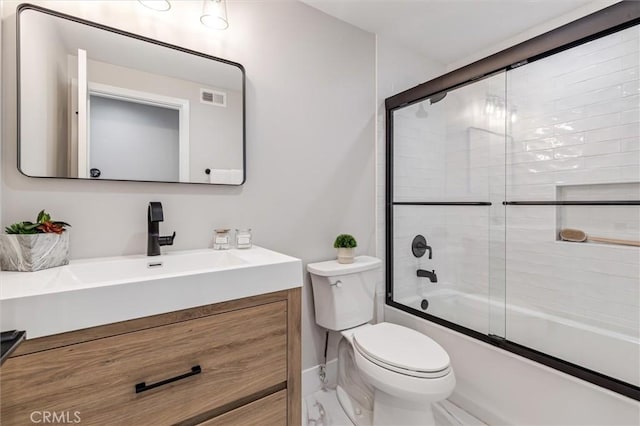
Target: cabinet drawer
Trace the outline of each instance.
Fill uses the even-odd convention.
[[[4,425],[29,424],[32,411],[62,413],[72,420],[78,416],[83,424],[167,424],[183,420],[287,381],[287,302],[281,301],[73,345],[8,359],[0,370],[2,393],[0,421]],[[135,385],[144,382],[149,385],[190,372],[193,366],[200,366],[202,372],[137,394]]]
[[[209,420],[199,424],[198,426],[236,426],[240,425],[245,426],[271,426],[286,425],[287,421],[287,396],[286,389],[273,394],[228,412]]]

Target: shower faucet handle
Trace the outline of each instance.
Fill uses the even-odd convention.
[[[427,250],[429,253],[428,258],[432,260],[432,246],[428,245],[425,237],[421,235],[417,235],[413,240],[411,245],[413,255],[417,258],[423,257]]]
[[[423,248],[428,251],[428,259],[432,259],[432,250],[431,246],[427,245],[424,247]]]

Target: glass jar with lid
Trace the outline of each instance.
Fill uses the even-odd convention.
[[[216,250],[226,250],[230,249],[231,245],[230,229],[224,229],[220,228],[214,230],[214,234],[213,249]]]
[[[250,227],[245,229],[236,229],[235,233],[236,243],[236,247],[239,249],[247,249],[252,247],[252,233]]]

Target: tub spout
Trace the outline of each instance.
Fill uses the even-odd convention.
[[[419,269],[417,271],[417,276],[419,277],[423,277],[427,278],[433,283],[437,283],[437,276],[434,269],[431,271]]]

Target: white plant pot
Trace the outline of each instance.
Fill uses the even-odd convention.
[[[338,248],[337,251],[338,258],[337,259],[338,263],[345,264],[349,264],[354,262],[354,248]]]
[[[68,232],[66,231],[61,234],[50,233],[36,234],[13,234],[9,235],[5,234],[0,235],[0,270],[9,271],[31,272],[54,267],[65,265],[69,263],[69,239]]]

